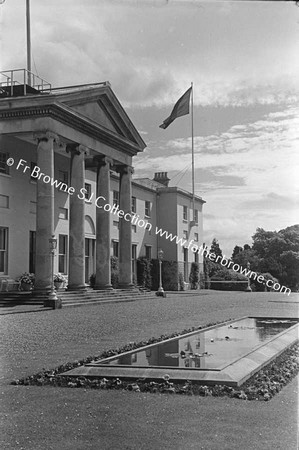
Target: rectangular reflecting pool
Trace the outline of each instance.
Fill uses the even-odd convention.
[[[179,337],[173,340],[156,344],[145,349],[140,349],[123,355],[102,360],[98,362],[102,364],[142,367],[167,367],[183,369],[185,368],[204,369],[221,369],[260,345],[269,341],[276,335],[296,324],[298,321],[285,319],[267,319],[245,318],[241,320],[206,330],[201,330],[193,334]]]
[[[112,357],[96,361],[63,374],[69,376],[112,377],[160,379],[167,373],[172,379],[181,380],[187,379],[207,384],[218,384],[239,385],[254,373],[277,356],[285,349],[298,339],[298,319],[290,318],[268,318],[246,317],[183,335]]]

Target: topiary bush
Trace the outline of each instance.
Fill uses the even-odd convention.
[[[171,261],[163,260],[162,265],[162,284],[164,289],[170,291],[178,291],[178,265],[176,261]],[[157,290],[159,286],[159,260],[154,259],[156,260],[152,260],[151,277],[152,275],[152,289]]]
[[[151,289],[152,285],[152,279],[151,272],[152,262],[148,259],[145,257],[141,257],[137,259],[137,284],[142,287],[144,288]]]
[[[191,289],[198,289],[199,285],[199,279],[200,281],[199,274],[199,264],[195,262],[192,262],[191,267],[189,278],[189,282],[191,285]]]
[[[181,290],[183,291],[185,287],[184,282],[184,277],[182,273],[183,272],[179,272],[179,276],[178,278],[180,291]]]
[[[114,256],[111,256],[110,263],[111,261],[111,283],[113,288],[117,288],[119,284],[119,273],[118,258]]]

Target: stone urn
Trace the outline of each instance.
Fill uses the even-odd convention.
[[[64,282],[62,281],[54,281],[54,285],[56,290],[62,289],[61,288]]]
[[[32,290],[32,284],[21,282],[21,290],[24,291],[28,291]]]

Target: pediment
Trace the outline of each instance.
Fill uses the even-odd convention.
[[[95,101],[91,102],[85,102],[81,104],[73,105],[71,108],[78,112],[83,116],[88,118],[97,123],[119,134],[119,130],[112,121],[103,110],[99,102]]]
[[[65,105],[77,115],[85,119],[89,119],[90,122],[96,125],[103,127],[119,136],[127,139],[135,145],[138,145],[142,150],[147,146],[144,142],[111,89],[110,86],[105,86],[100,88],[92,88],[87,90],[83,90],[75,92],[61,94],[57,96],[60,104],[61,103]]]

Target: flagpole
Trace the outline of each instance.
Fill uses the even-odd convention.
[[[195,221],[195,191],[194,172],[194,126],[193,107],[193,82],[191,82],[191,135],[192,139],[191,140],[192,160],[192,201],[193,217],[193,221]]]
[[[30,87],[31,85],[31,39],[30,20],[30,0],[26,0],[26,31],[27,51],[27,82]]]

